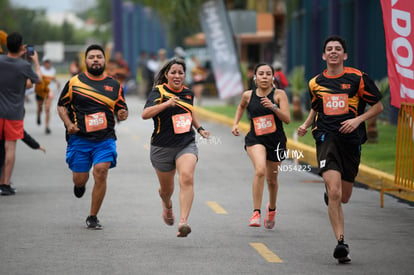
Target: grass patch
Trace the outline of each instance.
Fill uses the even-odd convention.
[[[378,121],[378,125],[379,139],[378,143],[372,144],[365,143],[362,147],[362,154],[361,163],[368,166],[393,175],[395,167],[396,145],[397,126],[390,125],[384,122]],[[209,106],[203,107],[207,110],[221,114],[233,119],[238,106],[230,105],[225,106]],[[284,129],[288,138],[292,138],[295,131],[303,122],[292,121],[289,125],[284,124]],[[309,130],[308,134],[303,137],[298,137],[298,141],[307,145],[314,146],[315,144],[313,138]],[[245,113],[241,121],[247,123],[249,122]]]

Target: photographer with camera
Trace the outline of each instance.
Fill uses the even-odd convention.
[[[34,72],[30,63],[20,58],[27,53],[26,45],[23,44],[23,38],[21,34],[15,32],[7,35],[7,55],[0,55],[0,137],[4,138],[5,148],[5,161],[0,180],[0,185],[1,195],[15,195],[15,189],[10,187],[10,181],[14,166],[15,161],[16,141],[24,137],[23,123],[25,94],[26,87],[36,83],[40,82],[41,74],[37,52],[33,50],[33,55],[27,55],[33,63],[36,72]]]

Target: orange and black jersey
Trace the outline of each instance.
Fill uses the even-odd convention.
[[[316,140],[323,134],[332,134],[344,138],[344,141],[361,144],[366,141],[365,123],[361,123],[360,127],[352,133],[346,134],[342,134],[338,131],[343,121],[354,118],[362,114],[365,110],[366,104],[373,105],[379,101],[382,96],[375,84],[365,73],[353,68],[345,67],[342,74],[335,76],[326,76],[326,70],[309,81],[309,88],[312,107],[317,113],[313,127],[312,132]]]
[[[76,135],[91,140],[101,141],[110,138],[116,138],[115,131],[115,116],[119,109],[127,109],[127,107],[122,89],[118,81],[109,76],[106,76],[98,80],[91,79],[87,73],[81,73],[71,78],[66,84],[62,91],[58,101],[58,106],[63,106],[67,108],[69,116],[72,122],[75,123],[80,130]]]
[[[162,147],[182,147],[187,145],[195,140],[195,133],[192,127],[192,123],[193,101],[194,95],[191,90],[184,86],[178,91],[172,90],[165,82],[164,84],[156,86],[149,95],[144,108],[157,105],[167,101],[173,97],[179,97],[179,101],[176,106],[167,108],[153,117],[154,125],[154,130],[152,134],[151,143],[152,145]],[[174,117],[181,114],[187,114],[187,121],[189,129],[179,134],[174,124],[178,121],[174,121]]]

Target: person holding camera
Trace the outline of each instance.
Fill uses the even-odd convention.
[[[0,55],[0,137],[4,138],[5,148],[5,161],[0,180],[0,185],[1,195],[15,195],[15,189],[10,187],[10,180],[14,168],[16,147],[16,141],[24,137],[23,123],[24,113],[25,90],[27,85],[40,82],[41,75],[39,62],[37,52],[33,50],[33,55],[27,55],[36,67],[34,72],[31,64],[20,57],[27,53],[26,45],[23,44],[23,36],[17,32],[7,35],[7,55]]]

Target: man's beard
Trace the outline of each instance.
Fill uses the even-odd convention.
[[[90,66],[87,67],[87,72],[95,76],[99,76],[102,75],[105,70],[105,65],[98,68],[94,68],[93,65],[92,66],[88,67]]]

